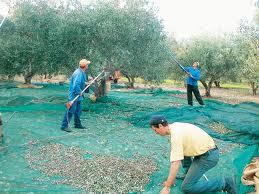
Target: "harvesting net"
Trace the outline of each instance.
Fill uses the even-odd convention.
[[[61,120],[65,112],[65,108],[68,86],[52,85],[46,85],[39,89],[25,89],[15,88],[15,83],[5,84],[0,84],[0,111],[3,116],[4,140],[0,147],[0,192],[41,192],[80,193],[84,192],[103,193],[159,193],[162,187],[160,183],[167,178],[169,166],[169,154],[170,146],[167,139],[154,134],[149,128],[148,121],[153,114],[164,114],[170,122],[179,121],[192,123],[200,126],[213,136],[220,150],[221,155],[219,165],[207,173],[207,177],[235,172],[240,176],[243,169],[253,156],[258,154],[259,120],[258,122],[259,105],[252,103],[244,103],[237,105],[231,105],[211,100],[206,100],[206,107],[197,106],[191,107],[186,105],[185,94],[177,91],[166,91],[161,89],[127,90],[122,87],[113,88],[105,98],[101,99],[96,103],[92,103],[86,97],[83,103],[82,123],[87,129],[75,129],[71,123],[73,133],[67,133],[60,130]],[[177,187],[172,188],[171,193],[182,193],[180,189],[181,181],[177,181]],[[247,192],[253,188],[244,187],[239,183],[239,193]]]

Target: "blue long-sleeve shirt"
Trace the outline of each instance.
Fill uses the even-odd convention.
[[[187,82],[187,84],[195,86],[198,86],[198,82],[196,82],[200,80],[200,71],[197,67],[197,69],[195,69],[192,67],[185,67],[185,70],[191,74],[192,76],[193,77],[188,76],[186,80]]]
[[[69,90],[69,101],[73,100],[76,96],[80,94],[85,87],[85,83],[87,80],[87,74],[80,68],[79,68],[75,70],[70,79]],[[83,96],[78,96],[80,97],[76,100],[78,101],[83,100]]]

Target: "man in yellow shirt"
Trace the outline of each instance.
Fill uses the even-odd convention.
[[[192,124],[188,123],[175,122],[175,123],[169,125],[165,117],[160,115],[156,115],[151,118],[150,123],[151,128],[158,134],[162,136],[170,135],[171,148],[170,161],[171,163],[169,175],[167,179],[164,183],[164,187],[161,191],[161,194],[170,194],[170,187],[174,185],[176,176],[182,160],[183,166],[187,172],[182,184],[181,189],[186,193],[196,193],[215,192],[224,190],[232,194],[237,194],[237,192],[235,176],[229,177],[215,177],[210,179],[210,180],[202,178],[206,172],[212,168],[218,163],[219,157],[219,153],[218,149],[213,140],[207,133],[200,128]]]

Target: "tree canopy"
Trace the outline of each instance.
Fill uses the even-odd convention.
[[[184,65],[191,66],[193,62],[198,61],[200,64],[200,68],[202,72],[201,76],[201,81],[204,86],[206,90],[206,96],[210,96],[210,90],[214,82],[217,81],[228,78],[232,78],[234,79],[236,71],[238,71],[238,64],[236,60],[236,56],[233,50],[234,48],[233,42],[229,39],[221,37],[201,36],[202,37],[197,37],[187,41],[183,42],[177,51],[178,57]]]
[[[91,71],[96,72],[104,67],[115,68],[121,68],[123,73],[128,77],[133,85],[135,77],[140,77],[149,81],[159,81],[163,80],[164,76],[156,76],[159,69],[165,75],[167,67],[166,62],[169,59],[165,53],[171,52],[168,44],[167,44],[165,32],[161,22],[156,15],[153,7],[146,1],[124,1],[124,4],[118,1],[95,1],[86,6],[77,1],[67,1],[54,4],[46,0],[24,0],[15,4],[14,9],[8,23],[4,25],[0,40],[2,44],[2,53],[7,54],[2,57],[1,73],[9,74],[22,74],[25,78],[25,82],[29,83],[33,75],[40,74],[53,74],[57,73],[68,74],[76,67],[80,58],[89,58],[92,62]],[[7,64],[13,68],[5,68]]]
[[[92,61],[90,68],[90,75],[95,76],[105,67],[111,70],[120,69],[123,75],[128,78],[131,86],[133,86],[136,78],[141,78],[147,81],[158,83],[167,78],[182,80],[184,75],[174,63],[171,57],[174,56],[185,66],[191,65],[194,61],[199,61],[202,74],[201,82],[206,89],[206,95],[210,97],[210,90],[214,82],[227,81],[245,81],[250,83],[255,95],[258,82],[258,44],[258,11],[251,23],[243,22],[237,33],[221,36],[200,36],[179,42],[168,36],[161,21],[157,15],[156,7],[147,0],[94,0],[82,2],[78,0],[13,0],[10,16],[6,20],[0,30],[0,75],[7,75],[10,79],[16,75],[23,75],[26,83],[30,83],[33,75],[47,75],[64,74],[69,75],[78,65],[78,61],[82,58],[86,58]]]

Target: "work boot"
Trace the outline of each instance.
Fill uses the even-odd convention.
[[[61,127],[61,130],[68,132],[72,132],[72,130],[66,127]]]
[[[75,126],[75,128],[80,129],[85,129],[87,128],[81,125],[77,125],[79,126]]]
[[[225,180],[225,188],[224,190],[228,192],[226,193],[233,194],[237,194],[237,190],[236,177],[234,176],[230,176],[232,177],[226,177]]]

